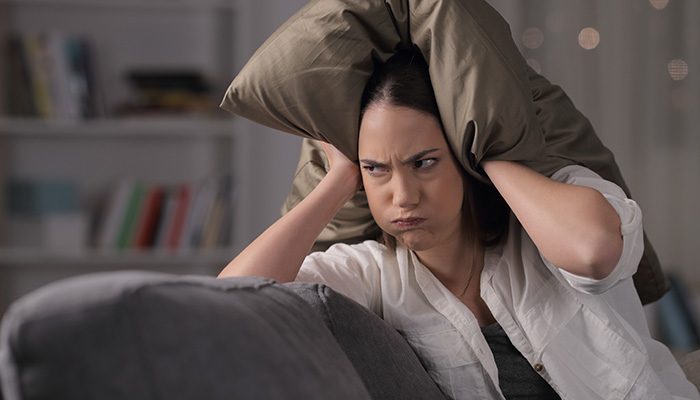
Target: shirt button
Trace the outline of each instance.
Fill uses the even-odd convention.
[[[535,363],[533,367],[534,367],[535,371],[539,372],[538,373],[543,371],[544,370],[544,366],[540,363]]]

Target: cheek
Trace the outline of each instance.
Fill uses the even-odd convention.
[[[386,208],[385,202],[382,195],[381,188],[368,184],[364,180],[364,188],[371,214],[376,222],[383,228],[383,218],[384,212]]]
[[[437,201],[444,212],[450,215],[461,212],[464,195],[463,191],[464,189],[460,176],[454,177],[454,176],[447,179],[441,179],[435,183],[431,191],[433,198]]]

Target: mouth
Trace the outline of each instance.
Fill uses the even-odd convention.
[[[423,218],[415,217],[413,218],[404,218],[396,219],[391,221],[393,225],[399,228],[405,229],[409,228],[413,228],[420,225],[421,224],[427,219]]]

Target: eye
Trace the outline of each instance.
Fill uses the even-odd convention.
[[[382,175],[382,174],[387,172],[387,168],[379,166],[366,164],[361,167],[371,176],[377,176]]]
[[[423,159],[415,161],[414,166],[415,169],[427,169],[434,165],[438,160],[436,159],[438,158],[426,158],[428,159]]]

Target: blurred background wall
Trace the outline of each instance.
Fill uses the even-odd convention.
[[[696,205],[700,190],[700,136],[697,129],[700,124],[700,81],[698,66],[700,62],[700,26],[696,22],[700,16],[700,2],[687,0],[655,0],[577,1],[533,0],[528,1],[490,0],[491,4],[509,21],[513,36],[528,63],[566,91],[580,110],[589,118],[602,140],[613,152],[634,197],[644,211],[644,225],[664,267],[679,274],[696,289],[700,291],[700,276],[697,272],[700,240],[700,209]]]

